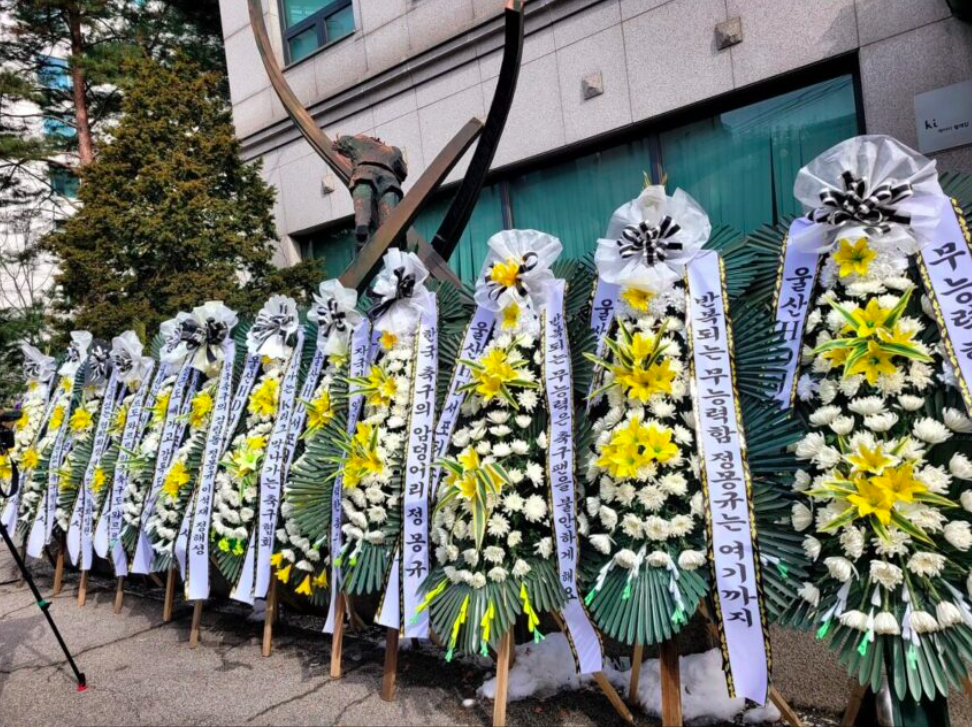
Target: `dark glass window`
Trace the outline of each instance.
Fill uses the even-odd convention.
[[[285,42],[288,62],[293,63],[307,56],[321,47],[353,33],[355,29],[352,0],[282,0]]]
[[[80,183],[79,179],[71,170],[66,167],[53,165],[49,165],[49,180],[53,191],[61,196],[72,199],[76,197]]]

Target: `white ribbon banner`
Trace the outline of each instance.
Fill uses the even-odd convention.
[[[334,633],[337,601],[340,596],[341,580],[341,570],[337,562],[343,547],[342,514],[343,479],[339,471],[333,485],[331,503],[330,545],[331,565],[331,595],[327,620],[323,632],[330,634]],[[366,319],[354,332],[351,343],[351,358],[349,370],[349,378],[364,377],[372,361],[375,347],[369,321]],[[364,402],[364,396],[349,390],[347,431],[351,436],[355,432]]]
[[[101,404],[92,450],[72,513],[67,538],[68,554],[73,565],[77,565],[80,555],[82,571],[90,571],[92,558],[92,540],[94,520],[94,494],[92,487],[94,476],[109,443],[108,431],[114,417],[116,405],[121,401],[123,392],[119,390],[116,373],[113,369],[105,389],[105,394]]]
[[[437,374],[437,304],[434,297],[430,296],[431,306],[422,311],[417,337],[410,406],[403,501],[403,527],[402,538],[396,548],[377,623],[385,627],[402,631],[407,638],[429,639],[428,613],[415,614],[420,603],[419,589],[429,570],[429,485],[434,444],[434,410]]]
[[[185,513],[175,545],[174,552],[184,579],[187,600],[206,600],[209,595],[209,524],[217,470],[223,451],[233,394],[233,373],[236,345],[231,337],[223,342],[223,366],[221,372],[203,456],[200,481]]]
[[[722,261],[716,252],[702,252],[688,267],[690,321],[696,417],[703,457],[703,480],[716,589],[713,593],[717,618],[729,657],[728,684],[731,696],[744,697],[762,705],[767,697],[769,648],[759,584],[759,576],[751,499],[751,482],[745,450],[745,439],[735,391],[735,376],[731,354],[730,328],[724,294]]]
[[[23,489],[21,485],[16,494],[6,500],[0,518],[0,524],[12,532],[16,529],[20,495]],[[31,443],[32,448],[36,446],[45,423],[49,421],[50,416],[57,398],[54,394],[57,390],[58,379],[54,378],[47,385],[45,396],[46,405],[40,427],[38,427],[37,433]],[[22,484],[29,479],[31,472],[23,469],[20,474]]]
[[[60,477],[60,470],[66,452],[70,450],[73,437],[65,432],[69,428],[67,412],[56,436],[49,462],[48,481],[48,490],[40,504],[28,537],[27,554],[32,557],[38,558],[42,556],[43,548],[51,542],[56,514],[56,508]]]
[[[783,249],[783,257],[778,277],[774,307],[778,330],[783,333],[786,354],[785,375],[774,397],[783,409],[791,408],[795,399],[797,375],[801,356],[806,319],[813,296],[820,259],[819,253],[797,250],[792,242],[795,236],[817,224],[802,216],[792,222]]]
[[[297,333],[297,338],[280,391],[278,409],[262,466],[260,480],[260,499],[259,518],[250,535],[244,564],[239,581],[231,594],[231,598],[251,605],[256,598],[265,598],[270,584],[271,564],[282,486],[282,480],[290,422],[296,401],[304,340],[304,331],[301,327]]]
[[[557,279],[549,288],[543,319],[544,332],[543,339],[544,364],[543,371],[549,414],[548,451],[547,471],[550,478],[550,496],[560,583],[567,595],[568,601],[562,613],[580,674],[599,673],[603,667],[602,645],[579,596],[577,569],[579,558],[575,480],[575,453],[573,429],[573,386],[567,324],[564,306],[565,282]]]
[[[446,456],[462,404],[465,400],[465,394],[457,390],[470,382],[471,370],[463,364],[456,363],[456,367],[451,381],[443,409],[436,424],[434,462]],[[491,339],[496,320],[496,313],[478,305],[464,335],[459,354],[459,359],[478,360]],[[443,468],[435,468],[433,473],[431,497],[435,498],[444,473]]]
[[[199,372],[192,367],[190,361],[186,361],[173,388],[168,405],[151,488],[145,499],[140,519],[140,527],[136,549],[131,568],[133,574],[147,575],[150,571],[154,557],[151,542],[146,531],[149,520],[154,513],[156,503],[173,459],[182,439],[186,426],[184,416],[188,415]]]
[[[972,392],[969,387],[972,382],[972,241],[967,222],[956,207],[952,214],[949,207],[943,207],[943,213],[933,240],[922,248],[919,262],[926,289],[932,302],[950,362],[954,369],[967,410],[972,415]]]
[[[155,374],[155,378],[150,378],[156,364],[153,360],[151,367],[146,373],[145,377],[130,406],[122,436],[120,450],[108,499],[95,531],[94,548],[99,557],[107,558],[110,549],[116,576],[121,577],[128,575],[127,558],[119,540],[123,524],[123,499],[129,480],[128,465],[130,455],[151,414],[151,410],[145,408],[146,401],[153,401],[168,374],[168,367],[162,364]]]
[[[605,342],[608,336],[615,317],[615,312],[620,291],[620,285],[609,283],[598,277],[593,297],[590,326],[597,338],[596,356],[602,356],[606,345]],[[601,375],[595,370],[589,393],[590,395],[600,387]],[[593,399],[588,399],[587,410],[595,403]]]

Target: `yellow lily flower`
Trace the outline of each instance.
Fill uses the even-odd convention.
[[[312,587],[311,585],[312,579],[310,575],[307,575],[300,584],[295,591],[295,593],[309,597],[312,595]]]
[[[501,325],[503,330],[513,330],[517,325],[521,311],[519,305],[514,301],[504,308],[502,314],[502,321]]]
[[[177,498],[181,489],[190,481],[190,474],[185,465],[181,460],[177,460],[170,469],[164,481],[163,487],[163,491],[173,500]]]
[[[267,378],[251,393],[248,405],[248,411],[252,414],[264,418],[273,416],[276,412],[279,400],[279,381],[274,378]]]
[[[873,449],[868,447],[864,444],[860,444],[855,454],[845,455],[845,459],[859,471],[865,473],[880,475],[886,467],[894,465],[897,460],[892,456],[884,453],[882,444],[877,444]]]
[[[915,495],[921,494],[927,491],[927,487],[922,483],[914,479],[913,465],[909,464],[904,464],[895,468],[886,468],[881,475],[871,478],[871,483],[883,491],[886,497],[892,504],[898,502],[913,502]]]
[[[51,431],[55,431],[59,430],[63,423],[65,415],[65,407],[62,405],[57,405],[52,412],[49,424],[49,428]]]
[[[874,514],[882,524],[887,525],[891,523],[891,508],[893,503],[889,500],[885,489],[875,486],[872,480],[862,476],[854,480],[857,493],[849,495],[847,499],[850,504],[856,507],[859,517],[867,517]]]
[[[89,430],[93,424],[93,417],[85,408],[79,407],[71,416],[69,424],[72,431],[76,434],[81,434]]]
[[[516,285],[519,276],[520,268],[520,261],[511,257],[504,262],[496,263],[492,268],[490,272],[490,278],[491,282],[506,288],[512,287]]]
[[[394,334],[388,331],[384,331],[380,339],[380,343],[383,349],[390,350],[398,343],[398,337]]]
[[[39,454],[35,448],[28,448],[23,454],[21,458],[21,466],[25,471],[29,471],[35,469],[39,462]]]
[[[882,349],[878,343],[871,340],[868,344],[868,352],[852,366],[846,374],[850,375],[863,374],[870,385],[875,385],[880,375],[893,375],[899,370],[892,362],[893,354]]]
[[[622,293],[622,298],[632,309],[643,312],[647,312],[651,301],[654,296],[651,292],[631,288],[627,288]]]
[[[852,274],[867,275],[870,263],[877,257],[877,253],[867,245],[867,238],[861,237],[852,245],[848,239],[841,239],[839,249],[834,255],[834,260],[839,266],[839,275],[842,279]]]
[[[195,395],[191,401],[190,422],[190,427],[194,429],[198,429],[204,426],[214,406],[213,398],[208,390],[204,390]]]

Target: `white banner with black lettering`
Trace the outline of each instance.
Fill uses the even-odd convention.
[[[124,385],[120,391],[117,382],[117,373],[113,370],[109,378],[101,404],[91,456],[88,461],[72,514],[67,535],[67,550],[72,564],[77,566],[80,558],[80,570],[90,571],[92,560],[92,542],[94,522],[94,493],[92,488],[95,475],[110,440],[109,429],[113,421],[116,407],[123,399]]]
[[[923,246],[919,258],[920,267],[938,322],[947,354],[968,412],[972,415],[972,313],[972,235],[959,207],[955,203],[943,208],[942,217],[935,231],[934,239]]]
[[[22,485],[14,495],[6,500],[0,518],[0,524],[12,532],[16,528],[19,505],[20,494],[30,475],[30,471],[25,470],[20,473]],[[59,382],[57,378],[46,384],[48,388],[45,395],[46,405],[41,424],[30,447],[35,447],[40,438],[44,425],[48,422],[57,398],[55,394]]]
[[[233,380],[236,345],[231,337],[223,342],[223,362],[202,460],[200,479],[184,516],[174,548],[175,556],[183,576],[186,600],[206,600],[209,595],[209,525],[217,470],[227,436],[233,390]]]
[[[260,481],[260,505],[258,519],[250,535],[244,565],[239,580],[230,598],[250,604],[257,598],[265,598],[269,588],[273,550],[281,496],[286,448],[293,410],[296,406],[304,340],[304,331],[301,327],[297,333],[297,339],[281,387],[276,417],[262,466]]]
[[[471,377],[471,370],[465,365],[457,362],[443,409],[436,424],[434,462],[446,456],[461,407],[465,400],[465,393],[457,391],[468,383]],[[478,360],[491,339],[496,320],[496,313],[482,306],[478,306],[466,330],[459,354],[459,359],[470,360]],[[435,498],[444,473],[442,468],[435,468],[433,472],[431,498]]]
[[[128,463],[139,436],[151,415],[150,409],[145,407],[146,401],[153,401],[168,374],[168,367],[162,364],[152,378],[156,363],[153,361],[130,406],[123,431],[120,449],[108,497],[95,531],[94,548],[99,557],[107,558],[110,550],[116,577],[128,576],[127,557],[119,540],[123,524],[123,506],[124,494],[129,482]]]
[[[342,513],[343,480],[340,471],[334,479],[331,501],[330,547],[331,567],[331,592],[328,616],[323,632],[330,634],[334,633],[337,602],[340,596],[341,582],[340,554],[343,548]],[[357,378],[365,376],[373,358],[375,349],[370,322],[366,319],[354,332],[351,341],[351,358],[349,370],[349,378]],[[347,429],[348,435],[354,435],[364,402],[364,395],[356,394],[351,390],[349,394]]]
[[[181,443],[187,424],[187,418],[199,375],[198,371],[191,366],[191,361],[185,361],[171,393],[159,447],[151,489],[145,499],[140,519],[140,528],[134,557],[132,561],[131,572],[135,574],[146,575],[150,572],[154,556],[150,540],[146,532],[147,525],[154,512],[157,500],[176,452]]]
[[[730,694],[764,704],[768,688],[769,641],[759,584],[759,570],[752,505],[751,481],[746,456],[745,438],[736,391],[722,261],[716,252],[702,252],[688,265],[688,295],[693,371],[692,383],[697,423],[703,458],[703,481],[707,510],[707,522],[715,579],[714,599],[724,654],[728,654],[727,678]]]
[[[562,280],[557,280],[549,286],[543,320],[543,374],[549,413],[547,465],[560,583],[567,595],[568,601],[562,612],[567,629],[567,636],[575,656],[579,674],[599,673],[603,667],[603,651],[601,642],[591,623],[580,595],[577,570],[580,555],[577,525],[573,415],[573,381],[564,302],[566,286]]]
[[[593,296],[590,326],[597,338],[596,356],[603,356],[606,341],[609,335],[615,316],[620,289],[619,285],[609,283],[598,276]],[[599,389],[602,378],[597,367],[592,380],[589,396]],[[589,398],[587,404],[588,410],[594,404],[594,400]]]
[[[818,227],[823,235],[823,228],[805,217],[800,217],[792,222],[783,246],[781,266],[778,274],[774,305],[778,330],[782,332],[784,337],[783,345],[787,355],[784,378],[775,396],[782,409],[789,409],[794,402],[806,320],[813,296],[820,258],[819,252],[799,250],[791,241],[798,235],[806,235],[809,228]]]
[[[429,571],[429,493],[434,447],[435,401],[437,384],[438,320],[437,302],[434,295],[428,294],[428,304],[422,312],[417,338],[410,407],[403,501],[403,530],[388,585],[377,622],[389,628],[402,629],[406,638],[429,639],[428,611],[416,614],[421,599],[419,590]]]

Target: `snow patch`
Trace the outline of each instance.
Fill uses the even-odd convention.
[[[538,644],[530,643],[517,646],[515,663],[509,674],[509,702],[532,698],[546,698],[562,692],[573,692],[593,682],[590,676],[579,676],[575,670],[575,662],[564,634],[552,633]],[[717,722],[731,722],[746,709],[745,699],[730,699],[722,666],[722,656],[716,648],[711,651],[680,657],[683,719],[687,722],[702,724]],[[639,687],[639,702],[646,715],[660,717],[661,697],[660,669],[658,659],[649,659],[642,664]],[[745,712],[743,719],[746,724],[759,724],[779,721],[781,714],[771,702]],[[623,696],[629,688],[631,670],[622,671],[606,665],[604,673]],[[496,677],[483,682],[477,693],[480,698],[495,699]]]

